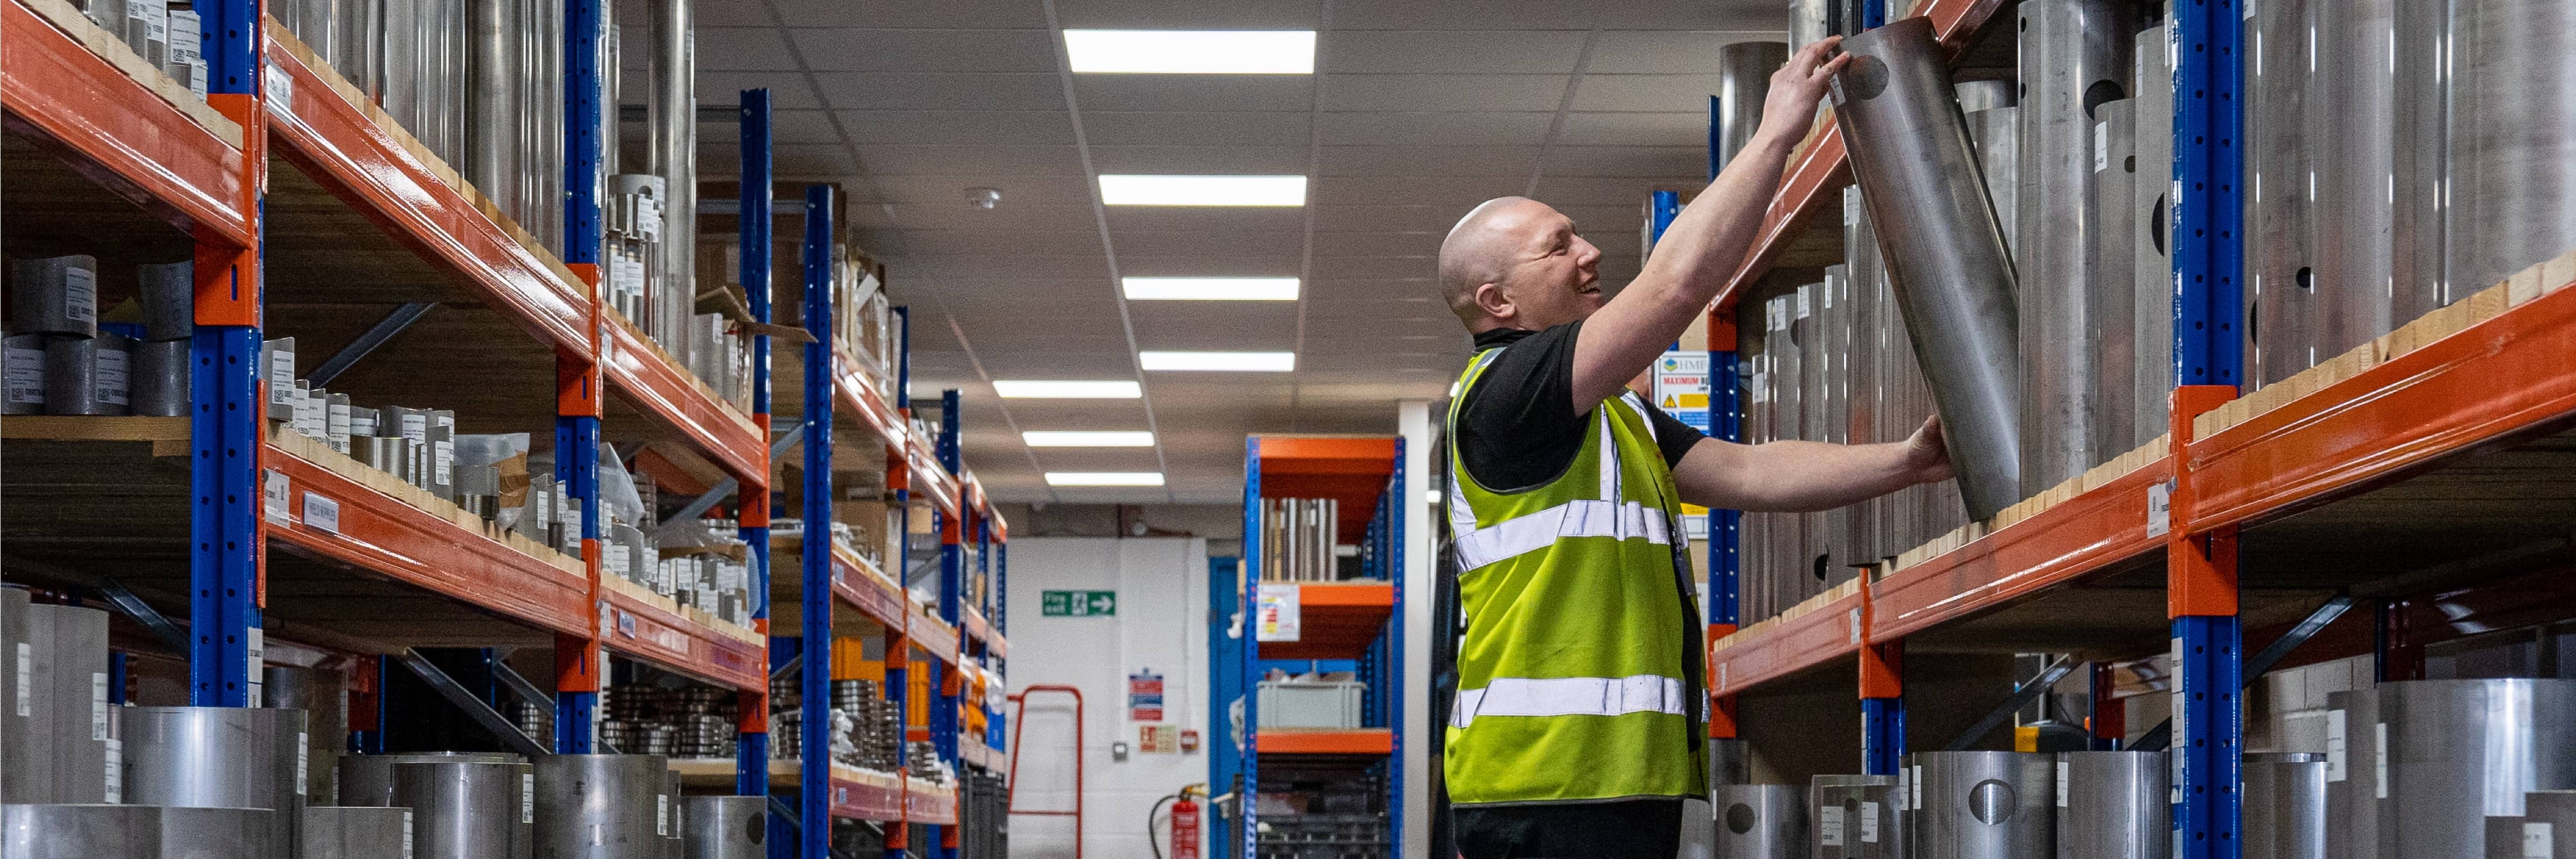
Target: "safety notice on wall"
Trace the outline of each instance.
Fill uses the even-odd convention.
[[[1267,642],[1273,641],[1298,642],[1301,636],[1300,619],[1299,586],[1292,584],[1265,584],[1259,586],[1256,599],[1256,641]]]
[[[1654,365],[1654,393],[1657,407],[1679,421],[1703,432],[1711,430],[1710,407],[1709,353],[1697,351],[1671,351],[1663,354]]]
[[[1137,722],[1161,722],[1164,718],[1164,677],[1145,668],[1139,672],[1128,675],[1128,702],[1129,720]]]

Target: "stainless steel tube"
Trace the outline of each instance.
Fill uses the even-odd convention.
[[[2401,326],[2450,301],[2445,284],[2445,225],[2450,185],[2446,182],[2449,104],[2454,74],[2450,2],[2400,2],[2394,26],[2395,79],[2399,85],[2394,101],[2394,151],[2391,163],[2395,202],[2394,224],[2392,320]]]
[[[192,365],[189,339],[136,342],[128,354],[129,374],[128,410],[130,414],[144,416],[179,416],[187,414],[191,403],[190,372]]]
[[[2053,852],[2054,761],[2050,755],[2012,752],[1925,752],[1912,756],[1921,767],[1922,805],[1914,811],[1921,848],[1916,855],[1930,859],[2043,859]]]
[[[648,171],[664,176],[669,193],[662,231],[663,263],[654,332],[665,348],[675,353],[685,353],[686,321],[693,307],[696,196],[694,68],[694,21],[692,0],[649,0],[650,30],[653,38],[648,116]]]
[[[2095,178],[2090,153],[2097,104],[2126,97],[2133,37],[2139,29],[2130,16],[2131,4],[2114,0],[2034,0],[2019,6],[2020,133],[2017,237],[2012,246],[2021,284],[2018,292],[2021,357],[2022,496],[2029,496],[2076,476],[2092,464],[2094,353],[2085,340],[2092,331],[2087,285],[2092,280],[2086,253],[2095,229],[2083,211]]]
[[[2311,753],[2250,753],[2243,755],[2241,768],[2243,789],[2241,837],[2245,859],[2325,859],[2326,801],[2325,791],[2326,755]]]
[[[536,831],[541,839],[535,854],[540,859],[646,859],[658,854],[665,836],[657,831],[656,796],[660,794],[667,766],[664,757],[653,755],[557,755],[540,758],[537,764]],[[668,829],[667,817],[659,828]]]
[[[2248,389],[2277,382],[2313,365],[2315,263],[2311,197],[2317,190],[2310,141],[2324,152],[2331,129],[2311,127],[2323,110],[2309,110],[2315,69],[2309,34],[2310,0],[2268,0],[2255,6],[2245,30],[2248,43],[2244,65],[2247,97],[2242,107],[2245,169],[2251,180],[2242,197],[2249,320],[2242,328],[2247,348]]]
[[[2304,366],[2320,363],[2393,330],[2393,213],[2396,206],[2392,161],[2394,154],[2395,43],[2394,21],[2399,0],[2351,0],[2307,3],[2307,29],[2314,39],[2314,76],[2310,79],[2307,101],[2310,135],[2304,143],[2320,154],[2311,162],[2315,193],[2311,216],[2315,233],[2311,353]]]
[[[423,33],[427,26],[423,16],[424,7],[435,0],[381,0],[378,10],[379,40],[377,68],[381,74],[379,90],[381,105],[396,122],[419,138],[422,131],[420,120],[424,65],[422,58]]]
[[[2341,859],[2377,859],[2380,845],[2379,818],[2384,801],[2379,794],[2381,769],[2377,744],[2378,694],[2373,688],[2329,693],[2326,698],[2326,765],[2325,778],[2327,825],[2324,835],[2326,854]]]
[[[1864,820],[1875,830],[1877,824],[1865,806],[1865,791],[1874,788],[1885,792],[1897,783],[1894,776],[1844,775],[1820,775],[1812,777],[1807,799],[1812,832],[1813,856],[1819,859],[1866,859],[1888,833],[1872,831],[1868,833],[1879,838],[1864,839]]]
[[[1855,58],[1834,80],[1836,112],[1908,333],[1943,418],[1945,443],[1958,470],[1960,491],[1971,517],[1985,520],[2022,497],[2019,345],[2014,272],[1950,88],[1947,70],[1927,19],[1910,18],[1849,38],[1842,47]]]
[[[680,859],[687,851],[686,833],[688,821],[680,777],[677,772],[666,768],[661,773],[661,779],[656,791],[655,803],[659,832],[663,836],[662,855],[671,859]]]
[[[1736,42],[1719,47],[1718,59],[1719,82],[1717,95],[1718,165],[1721,171],[1750,140],[1760,125],[1770,76],[1784,65],[1789,54],[1789,45],[1781,42]]]
[[[0,852],[12,859],[161,859],[161,809],[149,806],[108,804],[10,804],[5,807],[5,830],[0,830]]]
[[[467,180],[511,218],[524,224],[527,217],[526,195],[518,189],[524,175],[521,162],[523,124],[527,103],[535,101],[522,62],[522,40],[528,37],[522,17],[523,0],[465,0],[469,17],[468,65],[471,87],[462,94],[466,115],[463,172]]]
[[[759,859],[765,855],[764,843],[767,823],[765,798],[749,796],[691,796],[685,800],[686,844],[685,859]]]
[[[144,314],[145,339],[149,341],[185,340],[193,333],[193,263],[188,261],[166,264],[145,264],[138,267],[140,287],[140,305]]]
[[[2164,25],[2146,29],[2136,37],[2134,56],[2136,151],[2138,170],[2133,174],[2134,236],[2133,356],[2135,361],[2133,432],[2128,446],[2118,453],[2144,444],[2168,431],[2174,365],[2172,324],[2174,303],[2173,271],[2166,239],[2170,215],[2168,196],[2173,177],[2173,73]]]
[[[2061,752],[2058,765],[2057,859],[2164,859],[2170,855],[2171,842],[2168,763],[2164,753],[2124,751]]]
[[[1808,820],[1805,805],[1798,789],[1789,785],[1727,785],[1714,788],[1712,803],[1717,820],[1715,856],[1721,859],[1805,859],[1809,854]]]
[[[2088,348],[2095,353],[2095,376],[2087,383],[2095,389],[2095,415],[2088,446],[2088,469],[2136,446],[2130,440],[2135,422],[2135,273],[2135,146],[2135,99],[2118,99],[2096,105],[2091,165],[2095,177],[2087,201],[2087,267],[2091,274],[2087,299],[2092,330]]]
[[[2576,137],[2565,120],[2576,113],[2576,4],[2546,0],[2489,0],[2485,2],[2453,2],[2450,39],[2455,51],[2449,106],[2447,214],[2448,300],[2455,301],[2576,247],[2576,167]]]
[[[2388,770],[2388,801],[2381,808],[2382,858],[2479,857],[2484,837],[2481,817],[2522,815],[2527,791],[2576,788],[2576,731],[2576,680],[2498,679],[2413,681],[2380,684],[2378,724],[2387,726],[2383,754]]]
[[[527,858],[531,841],[533,769],[516,755],[485,753],[435,753],[398,755],[350,755],[340,758],[338,776],[341,804],[350,806],[405,807],[412,810],[415,859],[464,859],[468,857]]]
[[[253,808],[162,807],[160,859],[274,859],[287,851],[282,845],[296,842],[277,842],[275,833],[282,828],[273,820],[282,812]]]
[[[277,801],[277,724],[270,710],[218,707],[129,707],[123,712],[124,800],[132,804],[211,808],[267,808]]]
[[[115,712],[108,702],[108,617],[103,610],[62,605],[30,604],[26,610],[33,645],[29,682],[35,694],[33,729],[51,735],[46,744],[51,753],[49,803],[80,804],[118,801],[111,793],[115,779],[109,775]]]
[[[308,806],[303,815],[298,859],[377,859],[400,856],[409,850],[412,830],[411,810],[406,808],[339,806]]]
[[[1982,174],[2008,253],[2015,238],[2018,191],[2018,145],[2019,107],[2007,105],[1966,112],[1965,117]]]
[[[33,642],[30,636],[30,594],[22,589],[0,587],[0,761],[8,764],[0,767],[0,804],[41,804],[50,796],[51,772],[50,734],[37,731],[32,676],[22,686],[20,666],[33,670]],[[24,661],[17,656],[21,653],[29,654]]]
[[[68,335],[85,338],[97,335],[97,258],[84,254],[58,257],[18,259],[12,265],[12,327],[15,332]]]

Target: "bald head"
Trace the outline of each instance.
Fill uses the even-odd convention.
[[[1577,235],[1571,220],[1548,205],[1525,197],[1495,197],[1475,207],[1456,224],[1444,240],[1438,258],[1438,274],[1447,304],[1472,333],[1504,327],[1534,330],[1585,317],[1602,305],[1597,273],[1598,249]]]
[[[1438,255],[1438,276],[1450,309],[1472,327],[1488,315],[1477,304],[1475,294],[1480,286],[1502,282],[1536,214],[1554,212],[1550,207],[1526,197],[1508,196],[1484,201],[1461,218],[1445,238]]]

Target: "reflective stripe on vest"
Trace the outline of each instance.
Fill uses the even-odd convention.
[[[1667,515],[1635,501],[1619,503],[1621,463],[1606,403],[1596,421],[1598,440],[1598,500],[1578,500],[1515,517],[1479,529],[1465,492],[1449,492],[1445,500],[1451,520],[1455,550],[1461,570],[1472,570],[1545,548],[1562,538],[1603,537],[1622,539],[1640,538],[1656,545],[1671,545],[1675,524]],[[1622,396],[1642,415],[1642,399],[1632,391]],[[1655,437],[1651,420],[1646,421],[1650,441]],[[1500,354],[1499,348],[1479,358]]]
[[[1682,679],[1648,674],[1618,678],[1495,678],[1485,687],[1457,692],[1449,725],[1466,729],[1476,718],[1508,717],[1615,716],[1649,711],[1686,716],[1687,697]]]

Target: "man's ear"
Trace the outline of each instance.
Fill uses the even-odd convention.
[[[1516,306],[1499,285],[1492,283],[1485,283],[1477,286],[1473,294],[1476,305],[1485,316],[1499,320],[1510,320],[1516,312]]]

